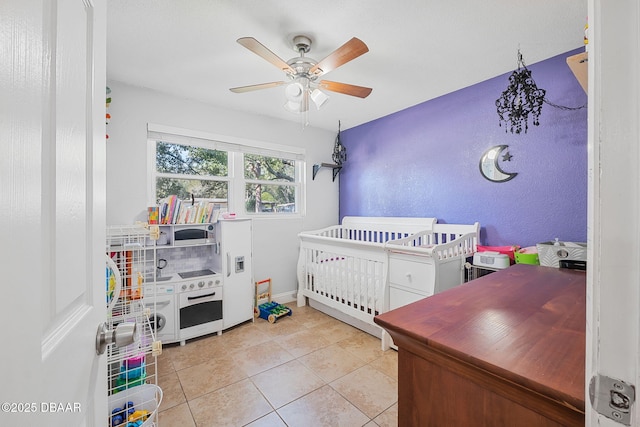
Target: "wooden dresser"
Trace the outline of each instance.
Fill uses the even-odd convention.
[[[483,426],[487,427],[584,426],[585,317],[586,303],[585,297],[586,274],[582,271],[518,264],[376,317],[375,322],[389,332],[398,348],[398,426]]]

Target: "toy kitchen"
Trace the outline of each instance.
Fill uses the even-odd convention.
[[[156,295],[155,302],[149,303],[153,316],[152,321],[158,339],[165,343],[179,342],[185,346],[186,340],[214,333],[221,334],[223,330],[253,318],[252,235],[252,223],[250,219],[240,219],[226,220],[222,219],[212,224],[160,225],[160,237],[155,245],[156,272],[146,272],[145,293]]]

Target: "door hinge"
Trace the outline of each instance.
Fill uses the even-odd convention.
[[[631,408],[635,400],[635,386],[622,381],[599,374],[591,378],[589,386],[589,395],[591,404],[594,410],[600,414],[625,425],[631,426]]]

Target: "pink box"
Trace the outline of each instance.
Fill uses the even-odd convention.
[[[127,370],[132,369],[138,368],[142,366],[145,360],[145,354],[141,354],[124,360],[124,365]]]

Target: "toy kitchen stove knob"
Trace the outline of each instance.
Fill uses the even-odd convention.
[[[199,283],[198,281],[198,286],[199,288],[203,288],[205,284],[205,282],[204,281],[200,281]]]

